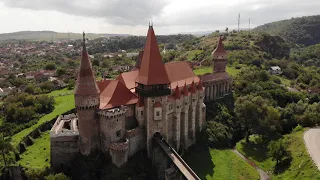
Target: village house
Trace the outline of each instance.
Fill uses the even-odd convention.
[[[282,74],[282,71],[280,67],[278,66],[271,66],[269,70],[270,74],[274,75],[278,75]]]

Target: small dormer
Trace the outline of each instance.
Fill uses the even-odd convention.
[[[154,120],[161,120],[162,118],[162,107],[161,103],[157,101],[157,102],[154,103]]]

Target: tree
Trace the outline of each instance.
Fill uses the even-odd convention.
[[[2,134],[0,138],[0,150],[1,154],[4,164],[5,168],[7,168],[9,162],[8,161],[7,156],[9,153],[14,151],[14,149],[10,142],[10,139],[5,139],[4,135]]]
[[[48,70],[55,70],[56,68],[55,64],[53,63],[48,63],[50,64],[46,64],[45,69]]]
[[[92,65],[95,66],[99,66],[100,65],[100,61],[98,59],[94,59],[92,62]]]
[[[227,33],[228,35],[228,30],[229,30],[227,26],[225,30]]]
[[[40,84],[40,86],[41,90],[46,91],[52,91],[54,88],[54,86],[52,82],[47,81]]]
[[[60,76],[64,74],[66,74],[66,69],[62,68],[58,68],[56,73],[57,73],[58,76]]]
[[[270,142],[269,146],[268,147],[268,154],[271,158],[272,156],[272,160],[276,161],[276,167],[281,163],[285,161],[285,160],[289,160],[287,161],[290,162],[292,157],[290,151],[286,150],[288,149],[288,146],[286,142],[283,141],[285,140],[279,139],[278,141],[274,141]]]

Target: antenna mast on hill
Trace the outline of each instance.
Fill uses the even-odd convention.
[[[238,21],[238,33],[240,31],[239,26],[240,28],[240,14],[239,12]]]
[[[251,27],[250,26],[251,26],[250,22],[251,24],[250,19],[249,17],[249,34],[251,33]]]

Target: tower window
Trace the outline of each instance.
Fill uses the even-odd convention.
[[[158,110],[156,113],[156,116],[160,116],[160,112]]]
[[[140,114],[141,114],[142,117],[143,115],[143,111],[142,110]]]
[[[116,131],[116,136],[119,137],[121,136],[121,130],[117,130],[119,131]]]

